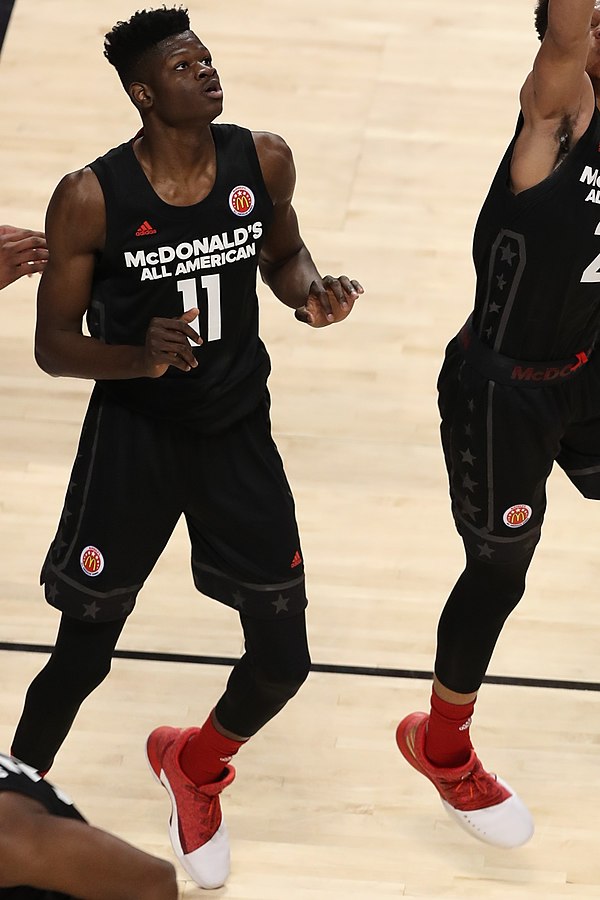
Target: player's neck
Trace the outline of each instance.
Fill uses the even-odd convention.
[[[154,169],[176,170],[191,173],[200,169],[214,159],[215,151],[214,142],[209,125],[184,128],[172,128],[161,123],[160,125],[145,125],[143,134],[134,145],[136,155],[142,164],[150,166]]]
[[[134,144],[134,152],[147,177],[157,193],[167,202],[177,205],[186,205],[196,202],[208,193],[213,184],[216,173],[216,150],[210,129],[207,125],[204,129],[196,129],[193,133],[178,129],[144,129],[144,133]]]

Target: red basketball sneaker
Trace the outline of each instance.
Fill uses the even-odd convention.
[[[472,835],[487,843],[504,848],[510,848],[520,846],[530,839],[535,828],[530,812],[510,786],[496,776],[485,771],[473,750],[466,764],[455,768],[445,768],[434,766],[425,755],[425,738],[429,716],[422,712],[415,712],[404,718],[397,727],[396,739],[400,752],[413,767],[431,781],[439,792],[444,807],[450,816]]]
[[[201,888],[210,889],[221,887],[225,882],[230,872],[230,854],[227,830],[220,806],[219,793],[234,781],[235,769],[230,764],[225,767],[225,774],[220,781],[201,786],[194,785],[182,771],[179,764],[179,756],[189,737],[198,732],[198,728],[179,729],[163,725],[152,731],[146,742],[146,750],[149,763],[154,775],[166,789],[171,799],[171,815],[169,823],[169,833],[173,850],[185,870]]]

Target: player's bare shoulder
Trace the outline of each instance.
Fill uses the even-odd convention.
[[[56,187],[49,204],[47,214],[47,231],[59,229],[69,237],[94,248],[101,249],[104,243],[106,220],[105,203],[102,189],[96,176],[90,167],[87,166],[64,176]]]
[[[296,177],[294,162],[292,152],[289,146],[281,136],[268,132],[252,132],[264,180],[273,202],[281,202],[290,199],[293,193]]]
[[[90,166],[86,166],[64,176],[58,184],[54,192],[51,203],[74,205],[92,205],[96,203],[103,203],[103,194],[98,180]]]

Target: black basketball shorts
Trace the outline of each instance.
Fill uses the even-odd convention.
[[[448,473],[453,516],[467,552],[480,560],[498,564],[516,561],[533,551],[539,539],[546,507],[546,481],[556,461],[585,498],[600,499],[600,351],[584,353],[560,363],[522,363],[497,356],[464,329],[448,346],[438,382],[442,444]]]
[[[154,420],[114,403],[97,386],[90,399],[57,533],[48,553],[41,574],[47,601],[67,615],[88,621],[108,621],[122,618],[132,612],[137,595],[164,548],[181,514],[185,516],[191,543],[191,566],[197,590],[247,615],[259,618],[284,618],[301,612],[307,605],[303,565],[293,498],[271,433],[267,399],[254,412],[219,435],[202,436],[187,430],[180,425]]]

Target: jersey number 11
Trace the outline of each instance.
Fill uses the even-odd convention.
[[[216,274],[202,275],[200,281],[201,287],[207,291],[207,309],[208,333],[206,337],[199,335],[210,342],[221,339],[220,275]],[[177,287],[183,296],[183,305],[184,311],[195,308],[200,308],[197,291],[197,280],[192,278],[177,281]],[[198,318],[189,324],[191,328],[200,334]],[[188,339],[192,346],[196,346],[192,340]]]

